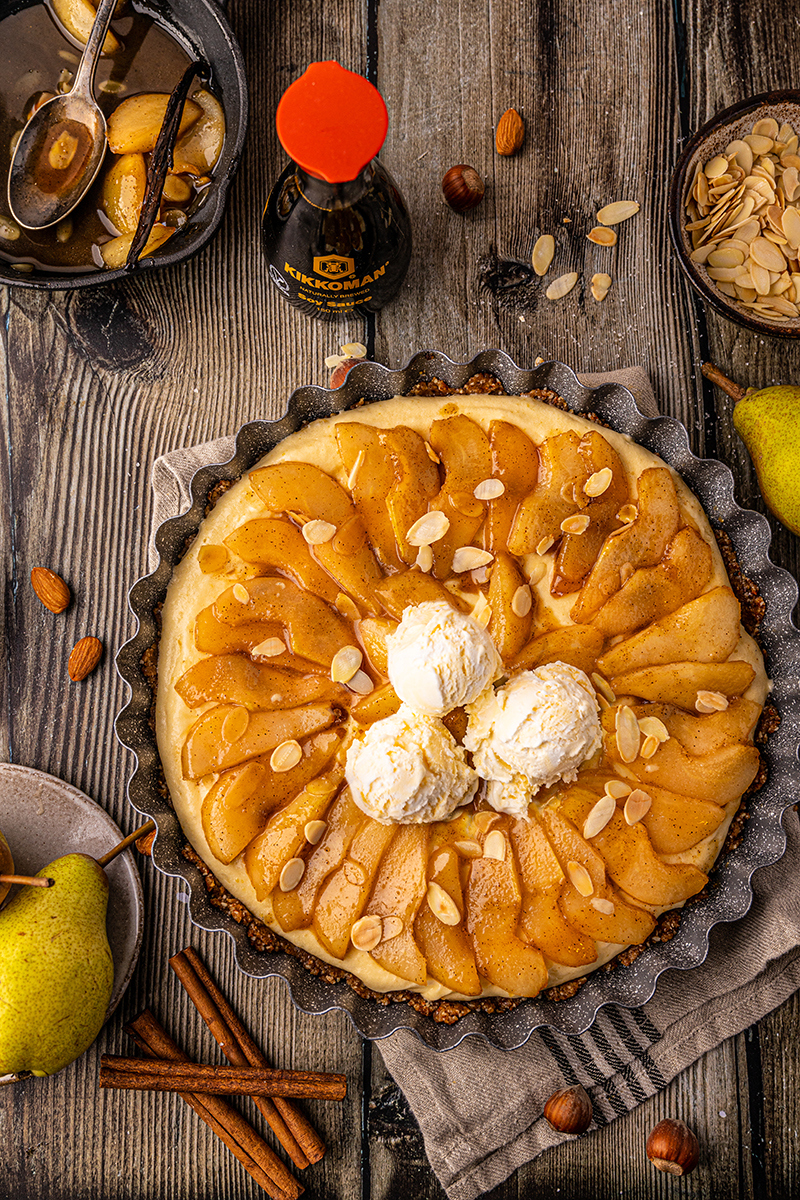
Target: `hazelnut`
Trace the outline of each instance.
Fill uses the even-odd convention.
[[[466,212],[479,204],[483,198],[485,189],[483,181],[477,171],[472,167],[466,164],[460,164],[452,167],[447,171],[442,181],[442,190],[446,201],[456,212]]]
[[[584,1132],[590,1126],[593,1116],[592,1103],[586,1090],[580,1084],[555,1092],[547,1101],[544,1108],[544,1115],[554,1129],[564,1133],[577,1134]]]
[[[699,1159],[699,1146],[696,1136],[682,1120],[668,1118],[659,1122],[649,1134],[646,1145],[647,1156],[657,1169],[678,1176],[688,1174],[697,1166]]]
[[[337,388],[343,384],[346,377],[351,368],[364,359],[348,357],[342,360],[334,369],[330,378],[329,387],[333,389]]]

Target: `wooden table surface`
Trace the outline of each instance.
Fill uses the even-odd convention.
[[[250,419],[276,417],[299,383],[328,383],[323,359],[350,339],[366,342],[379,362],[401,367],[416,349],[439,348],[458,360],[497,346],[526,368],[540,355],[588,372],[639,363],[649,370],[662,410],[686,423],[694,452],[723,460],[735,471],[737,501],[764,512],[747,454],[731,425],[731,405],[702,381],[698,365],[709,355],[746,385],[798,379],[797,343],[752,335],[703,308],[686,287],[669,247],[666,214],[668,179],[683,140],[715,111],[748,95],[797,83],[800,55],[794,7],[758,1],[576,0],[483,0],[231,0],[229,15],[246,57],[252,113],[244,158],[217,239],[190,263],[121,284],[56,294],[13,288],[0,291],[2,366],[3,637],[6,655],[0,682],[0,757],[63,777],[92,796],[128,831],[135,826],[125,793],[133,758],[116,742],[112,723],[126,696],[112,659],[135,626],[125,597],[144,572],[151,515],[150,466],[158,453],[234,431]],[[140,860],[147,911],[138,969],[119,1009],[88,1054],[60,1074],[0,1092],[0,1198],[252,1197],[261,1193],[239,1165],[177,1097],[99,1093],[99,1054],[131,1052],[122,1024],[149,1004],[192,1053],[209,1055],[208,1038],[167,967],[168,956],[193,941],[277,1064],[347,1072],[348,1101],[312,1112],[331,1149],[303,1180],[313,1200],[440,1199],[415,1123],[374,1048],[362,1043],[343,1014],[310,1018],[294,1010],[283,982],[250,980],[235,971],[228,939],[192,929],[176,882]],[[259,219],[267,192],[284,160],[273,129],[277,98],[309,61],[332,58],[375,79],[390,108],[390,131],[382,157],[402,186],[412,214],[416,249],[402,295],[374,320],[318,324],[288,308],[269,283],[259,244]],[[797,998],[706,1056],[656,1097],[591,1137],[549,1152],[491,1193],[492,1200],[596,1196],[800,1196],[800,1058]],[[656,1119],[679,1113],[693,1124],[703,1147],[701,1167],[681,1185],[656,1173],[645,1160],[643,1140]],[[534,241],[543,232],[555,233],[558,271],[579,270],[582,283],[561,303],[548,302],[541,284],[513,287],[515,263],[528,263]],[[440,177],[455,162],[471,162],[488,182],[484,203],[466,218],[449,211],[440,198]],[[585,239],[598,206],[625,197],[642,204],[611,251]],[[76,597],[65,617],[51,617],[28,585],[33,565],[49,565],[67,578]],[[71,644],[87,632],[101,637],[107,649],[103,665],[82,685],[69,685],[65,666]],[[528,124],[524,149],[514,158],[496,157],[492,128],[510,105]],[[774,561],[797,573],[799,541],[771,518]],[[588,294],[588,278],[607,269],[614,283],[602,305]]]

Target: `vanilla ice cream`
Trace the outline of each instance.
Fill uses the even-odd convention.
[[[423,823],[446,820],[454,810],[472,799],[478,786],[478,777],[466,762],[464,752],[441,721],[415,713],[403,704],[398,712],[371,725],[362,741],[353,741],[347,752],[345,776],[355,802],[367,815],[382,823]]]
[[[487,793],[489,802],[496,810],[516,816],[525,816],[531,796],[538,790],[562,780],[570,783],[576,779],[579,766],[600,748],[602,738],[594,689],[584,672],[568,664],[555,662],[516,675],[496,691],[489,689],[468,706],[469,721],[463,745],[472,752],[475,770],[488,784]]]
[[[442,716],[459,706],[471,703],[502,671],[501,660],[486,629],[470,616],[455,610],[445,601],[434,601],[407,608],[397,629],[387,640],[389,678],[399,698],[416,712],[431,716]]]

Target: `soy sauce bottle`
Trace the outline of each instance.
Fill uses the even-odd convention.
[[[388,130],[388,114],[382,97],[369,81],[332,61],[313,63],[284,94],[277,108],[276,123],[279,140],[292,160],[279,177],[268,198],[262,221],[263,244],[271,281],[289,303],[314,317],[329,319],[342,315],[375,313],[398,292],[408,268],[412,245],[411,226],[405,203],[392,177],[376,158]]]

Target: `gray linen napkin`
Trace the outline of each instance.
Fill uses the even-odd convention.
[[[761,1019],[800,988],[800,896],[795,879],[800,843],[797,814],[789,810],[784,821],[788,837],[788,850],[780,862],[754,875],[754,900],[749,914],[734,925],[719,925],[713,932],[707,961],[689,974],[669,970],[660,977],[654,998],[640,1009],[603,1008],[587,1033],[571,1037],[549,1029],[538,1030],[520,1050],[501,1051],[472,1036],[450,1052],[438,1053],[423,1045],[413,1033],[401,1031],[377,1044],[386,1065],[406,1097],[421,1128],[429,1161],[451,1200],[472,1200],[499,1185],[516,1169],[565,1139],[540,1116],[546,1099],[558,1088],[580,1081],[594,1100],[595,1127],[608,1124],[657,1092],[704,1053]],[[191,449],[175,451],[157,460],[153,467],[154,527],[190,506],[190,478],[203,465],[227,461],[234,452],[234,439],[225,438]],[[629,388],[645,415],[658,415],[650,381],[640,366],[580,379],[590,387],[611,381]]]

